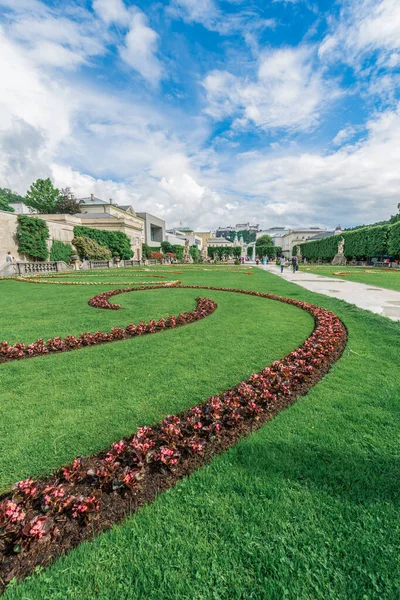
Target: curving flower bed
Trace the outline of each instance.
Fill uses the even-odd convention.
[[[135,281],[131,282],[121,281],[99,281],[95,282],[73,281],[56,281],[39,278],[33,278],[29,277],[17,276],[17,277],[10,278],[16,281],[34,284],[55,285],[78,286],[109,285],[126,285],[147,286],[156,285],[160,287],[167,286],[169,287],[173,284],[177,285],[180,282],[176,281],[159,282],[157,281]]]
[[[19,342],[12,345],[6,341],[0,342],[0,363],[80,349],[80,348],[128,339],[142,335],[157,333],[159,331],[179,327],[197,321],[213,313],[217,306],[214,302],[205,298],[196,298],[197,306],[193,311],[182,313],[175,317],[171,315],[166,319],[152,320],[147,323],[142,321],[138,324],[129,324],[123,328],[115,327],[109,332],[98,331],[93,333],[85,332],[77,336],[69,335],[64,338],[56,337],[45,341],[41,338],[30,344]],[[113,296],[116,290],[95,296],[88,303],[95,307],[119,309],[120,305],[110,305],[107,299],[102,298]],[[137,288],[129,288],[123,291],[137,291]],[[159,289],[159,286],[154,286],[151,289]],[[119,289],[117,293],[123,293]],[[150,289],[147,287],[142,289]]]
[[[341,355],[346,344],[347,332],[339,318],[329,311],[307,303],[264,293],[224,288],[193,286],[181,286],[185,288],[214,290],[247,294],[291,304],[308,312],[314,317],[315,327],[308,339],[297,349],[231,389],[217,395],[179,415],[169,416],[156,426],[139,428],[136,434],[113,444],[110,448],[94,456],[78,458],[49,477],[38,480],[28,479],[16,484],[12,490],[0,498],[0,585],[4,586],[13,576],[21,577],[33,571],[36,566],[45,565],[83,541],[121,521],[130,513],[154,499],[158,493],[172,486],[178,480],[200,466],[270,419],[278,412],[291,404],[318,382]],[[216,305],[212,300],[197,299],[199,319],[216,309]],[[114,290],[109,296],[133,290]]]

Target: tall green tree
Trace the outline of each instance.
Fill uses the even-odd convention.
[[[56,204],[55,208],[55,212],[61,214],[74,214],[81,213],[82,200],[78,200],[73,196],[69,187],[65,187],[67,188],[62,189]]]
[[[57,207],[60,197],[60,193],[58,189],[54,187],[49,177],[46,179],[37,179],[37,181],[32,184],[26,195],[25,204],[29,207],[36,210],[40,213],[45,214],[52,214],[57,213]]]
[[[273,246],[273,241],[271,236],[266,234],[261,236],[256,240],[256,246]]]
[[[398,211],[397,214],[391,216],[390,220],[388,221],[392,224],[396,223],[400,221],[400,203],[398,203],[397,207]]]
[[[14,209],[9,204],[19,202],[24,202],[24,198],[15,192],[8,188],[0,188],[0,210],[10,212],[14,212]]]

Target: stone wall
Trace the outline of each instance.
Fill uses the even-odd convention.
[[[13,213],[4,211],[0,211],[0,268],[5,265],[7,253],[10,251],[15,258],[15,260],[22,260],[25,258],[18,253],[18,243],[16,237],[17,216]]]
[[[16,236],[17,228],[17,215],[9,212],[0,211],[0,269],[5,266],[7,254],[10,250],[16,261],[24,261],[26,257],[18,253],[18,244]],[[52,240],[54,240],[71,243],[73,236],[73,229],[75,224],[80,224],[80,219],[76,220],[73,216],[65,215],[61,215],[66,218],[58,220],[53,217],[58,217],[58,215],[51,215],[52,219],[50,220],[48,215],[37,215],[41,218],[46,221],[49,229],[50,237],[48,241],[48,247],[51,248]]]

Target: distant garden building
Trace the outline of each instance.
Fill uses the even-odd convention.
[[[162,242],[166,241],[165,221],[149,213],[145,212],[137,212],[137,216],[143,219],[144,221],[145,243],[150,247],[160,247]]]

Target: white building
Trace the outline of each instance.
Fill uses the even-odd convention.
[[[167,241],[173,245],[178,245],[185,246],[185,243],[188,238],[190,246],[197,245],[200,251],[203,245],[201,237],[196,235],[193,231],[187,230],[181,230],[174,228],[166,231],[165,237]]]
[[[283,254],[287,257],[291,256],[293,247],[298,244],[303,243],[311,239],[318,239],[322,237],[326,237],[332,235],[336,232],[341,232],[340,228],[334,231],[329,231],[319,227],[293,228],[293,229],[285,227],[274,227],[269,229],[261,231],[256,234],[257,239],[263,235],[269,235],[272,239],[274,245],[282,248]]]

